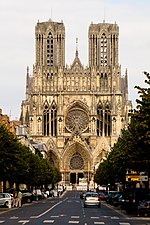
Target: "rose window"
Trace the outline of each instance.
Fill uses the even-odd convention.
[[[77,153],[73,155],[70,161],[70,169],[74,169],[75,170],[79,169],[83,169],[84,165],[84,163],[83,159],[80,154]]]
[[[81,109],[77,108],[73,108],[75,109],[70,110],[67,115],[66,118],[66,127],[68,130],[68,131],[72,132],[74,130],[78,130],[83,132],[84,131],[88,128],[88,122],[89,122],[87,113]]]

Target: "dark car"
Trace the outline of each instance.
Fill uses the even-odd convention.
[[[119,201],[120,206],[123,208],[129,213],[138,211],[139,202],[143,200],[148,200],[150,197],[150,195],[149,190],[143,189],[133,189],[135,190],[130,190],[126,191],[122,194],[122,198]]]
[[[112,204],[112,203],[114,196],[119,192],[115,191],[110,191],[106,197],[106,201],[108,204]]]
[[[28,190],[21,190],[22,194],[22,204],[27,203],[31,203],[34,199],[34,193],[33,195],[32,191]]]
[[[100,199],[103,201],[106,200],[106,194],[102,191],[101,190],[98,194]]]
[[[119,199],[121,199],[122,195],[121,193],[117,193],[112,199],[112,204],[117,207],[118,205],[119,207]]]

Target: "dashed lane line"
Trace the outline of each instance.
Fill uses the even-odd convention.
[[[18,222],[18,223],[22,223],[22,225],[26,225],[24,224],[29,223],[29,220],[21,220],[19,221]]]
[[[14,218],[14,220],[19,218],[20,217],[13,216],[9,218],[13,220]]]
[[[43,223],[54,223],[54,220],[44,220]]]
[[[103,222],[99,221],[95,221],[94,224],[106,224]]]
[[[59,218],[59,216],[57,215],[53,215],[49,217],[53,218]]]
[[[119,222],[121,223],[118,224],[123,225],[130,225],[130,223]]]
[[[99,219],[101,217],[91,217],[91,219]]]
[[[79,218],[79,216],[71,216],[71,218]]]
[[[115,216],[111,217],[109,218],[116,220],[114,219],[119,219],[119,217]]]
[[[78,224],[80,222],[78,221],[70,221],[67,223],[72,224]]]

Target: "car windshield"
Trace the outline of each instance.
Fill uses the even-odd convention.
[[[88,193],[87,192],[86,197],[98,197],[98,194],[96,193]]]

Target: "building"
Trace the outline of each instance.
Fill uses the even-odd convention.
[[[80,178],[86,178],[91,181],[95,170],[117,140],[122,128],[128,125],[130,120],[129,116],[129,112],[132,108],[131,101],[128,100],[128,87],[127,70],[124,76],[121,75],[121,67],[118,61],[118,50],[119,28],[117,24],[102,23],[94,24],[92,23],[89,27],[88,35],[89,53],[89,59],[88,66],[84,67],[80,61],[78,47],[76,46],[75,58],[70,67],[65,65],[65,27],[63,22],[55,22],[50,20],[46,22],[38,22],[35,27],[36,57],[32,75],[29,74],[29,68],[27,68],[26,87],[26,98],[22,103],[22,107],[21,118],[22,124],[27,126],[30,137],[34,142],[40,142],[45,144],[46,154],[52,165],[59,167],[62,174],[62,180],[66,183],[78,183]]]

